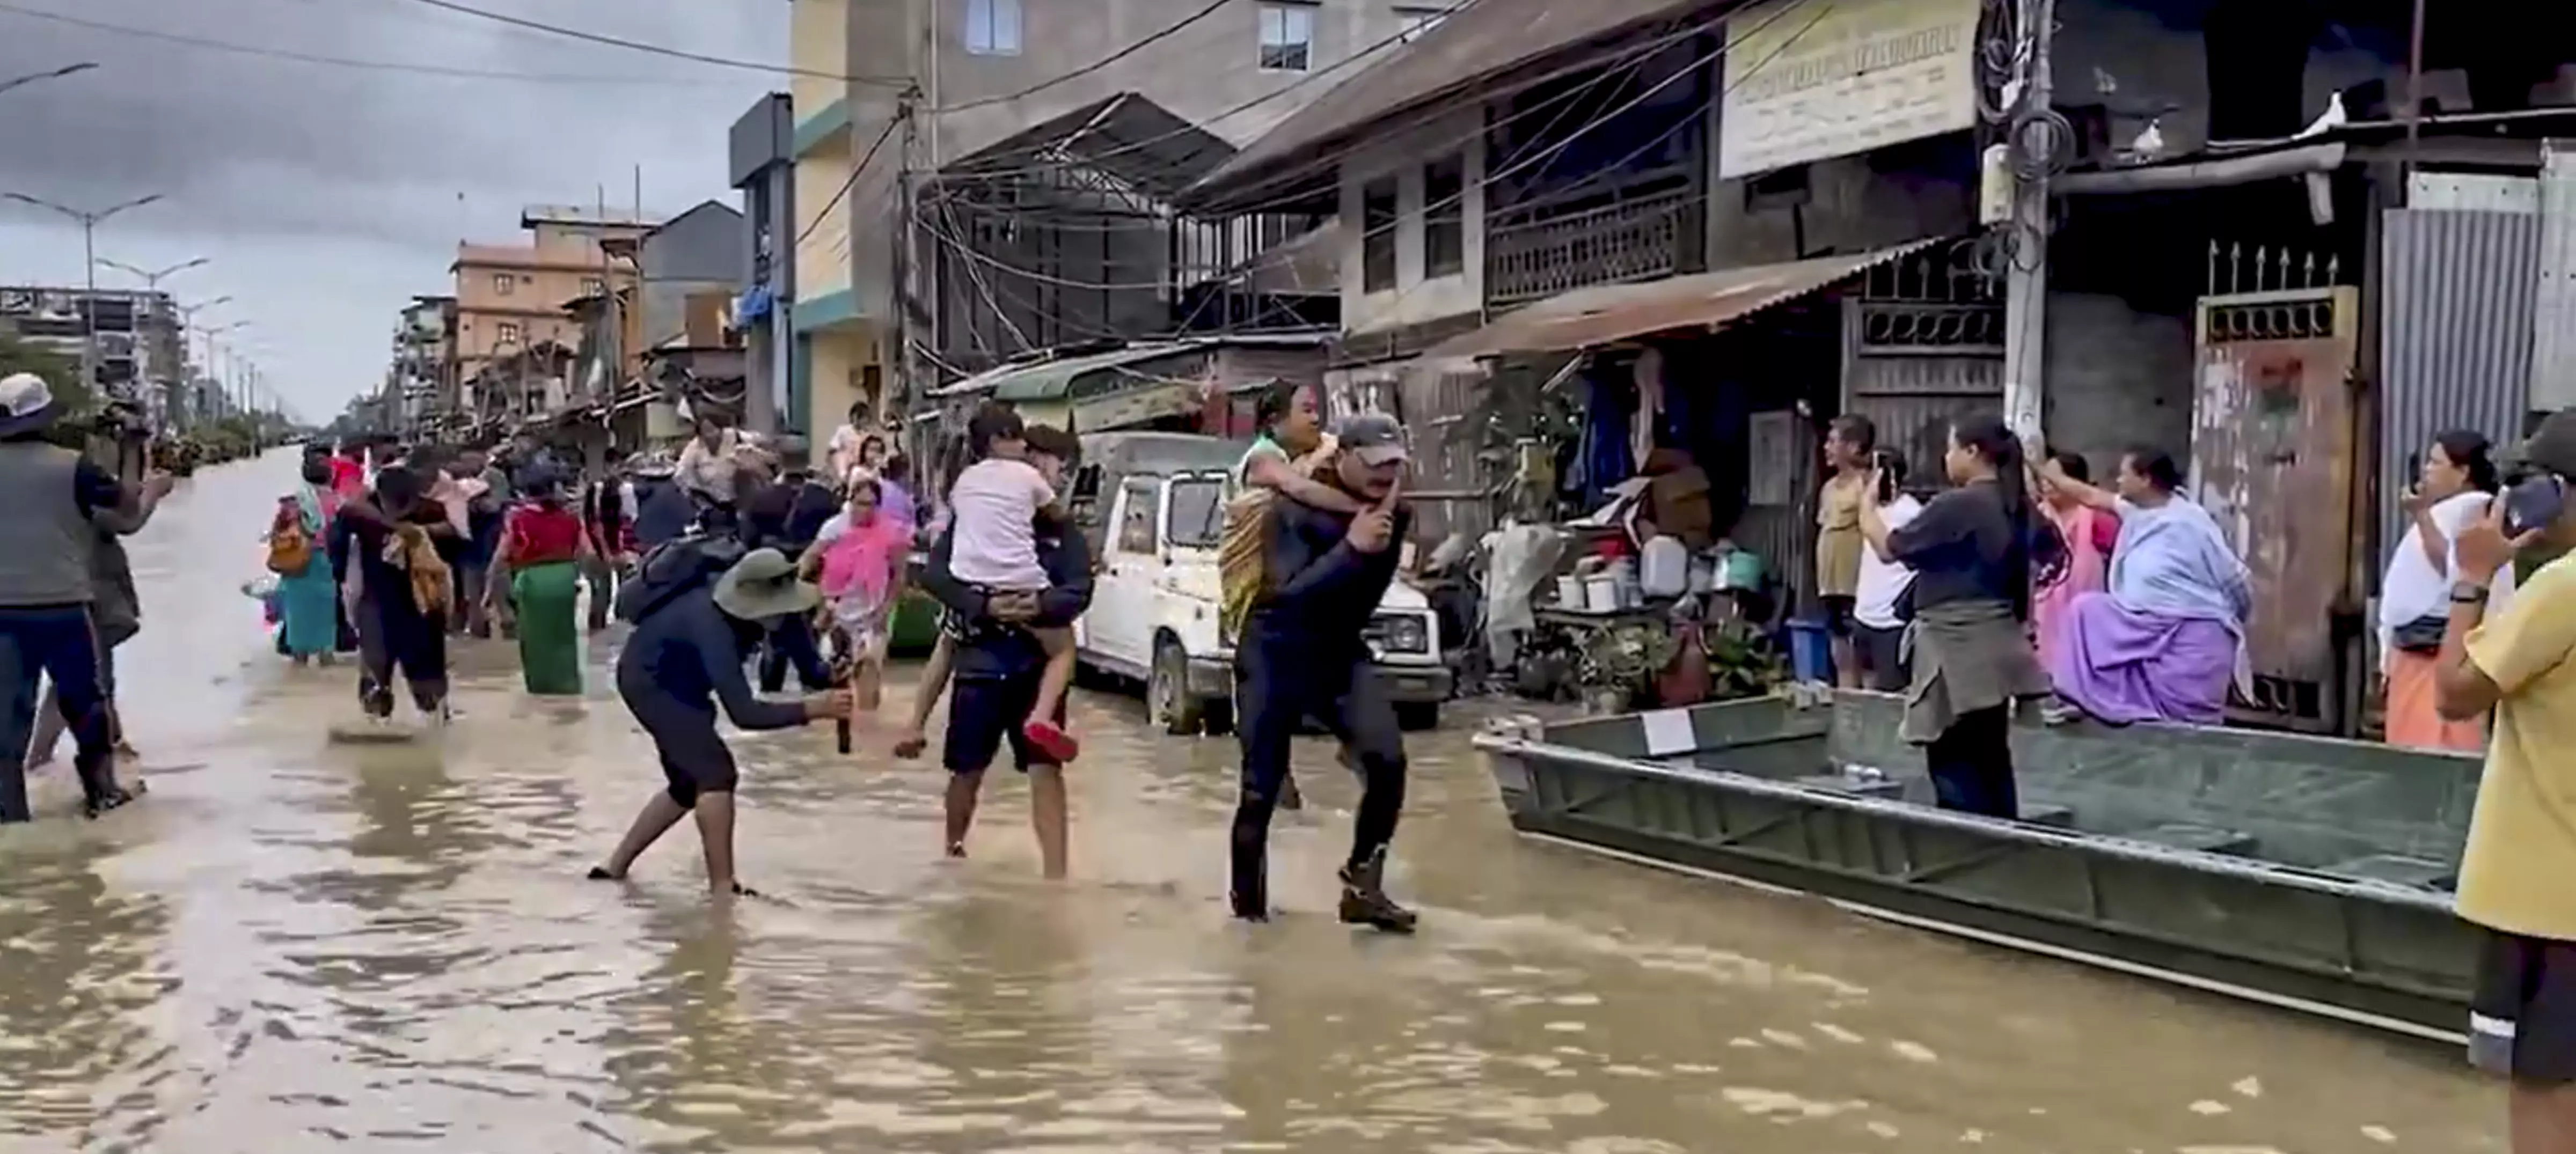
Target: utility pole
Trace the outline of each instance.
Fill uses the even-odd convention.
[[[95,273],[98,261],[95,253],[94,238],[97,227],[110,218],[126,211],[145,206],[163,199],[163,194],[151,194],[95,211],[83,211],[22,193],[0,191],[0,198],[62,214],[81,224],[84,241],[84,282],[82,366],[84,387],[96,395],[105,393],[99,378],[96,319],[98,299]]]
[[[895,281],[898,289],[895,323],[899,369],[891,396],[874,399],[889,416],[909,413],[914,399],[927,392],[922,377],[924,370],[918,347],[924,334],[916,330],[916,318],[922,310],[922,273],[919,246],[917,155],[921,145],[918,117],[922,93],[917,86],[906,89],[898,99],[897,124],[901,134],[899,168],[896,179],[898,244],[895,250]]]
[[[2058,158],[2047,148],[2032,148],[2072,140],[2063,122],[2051,111],[2054,0],[2017,0],[2016,54],[2020,75],[2007,88],[2018,87],[2018,99],[2008,101],[2005,128],[2006,161],[2015,175],[2013,205],[2002,247],[2006,264],[2004,409],[2007,423],[2024,438],[2040,433],[2045,412],[2045,336],[2050,204],[2049,175]]]

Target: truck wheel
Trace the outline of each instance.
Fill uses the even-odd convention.
[[[1187,656],[1179,642],[1167,638],[1157,644],[1148,685],[1148,704],[1153,719],[1164,727],[1167,733],[1180,736],[1196,736],[1201,730],[1203,722],[1202,704],[1189,693]]]
[[[1420,731],[1438,728],[1441,706],[1435,702],[1408,702],[1396,704],[1395,711],[1399,726],[1405,731]]]

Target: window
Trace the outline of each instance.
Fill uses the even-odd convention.
[[[1447,14],[1447,10],[1440,8],[1397,7],[1394,11],[1400,29],[1399,36],[1405,42],[1409,43],[1422,37],[1440,24]]]
[[[1372,293],[1394,289],[1397,277],[1398,184],[1392,176],[1362,186],[1362,227],[1361,252],[1363,291]]]
[[[1158,486],[1153,478],[1141,478],[1127,482],[1122,491],[1123,506],[1120,516],[1118,550],[1123,553],[1148,554],[1155,551],[1155,525],[1158,501]]]
[[[506,296],[514,294],[517,282],[511,273],[496,273],[492,279],[492,285],[495,295]]]
[[[1423,244],[1425,278],[1456,275],[1463,271],[1465,259],[1465,217],[1464,204],[1466,167],[1464,156],[1455,154],[1426,166],[1424,172]]]
[[[606,284],[603,278],[596,277],[585,277],[582,283],[582,293],[587,296],[601,296],[606,294]]]
[[[1168,536],[1174,546],[1213,548],[1220,544],[1224,525],[1225,489],[1222,482],[1211,478],[1194,478],[1186,480],[1177,480],[1171,485]]]
[[[500,346],[512,346],[520,343],[522,333],[520,325],[510,322],[501,322],[496,325],[496,344]]]
[[[1259,67],[1265,70],[1303,72],[1310,70],[1312,59],[1315,8],[1312,4],[1274,1],[1260,4],[1259,14],[1260,28]]]
[[[1020,54],[1022,41],[1022,17],[1021,0],[966,0],[964,41],[967,52],[978,55],[1015,56]]]

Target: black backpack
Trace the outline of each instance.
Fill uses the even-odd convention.
[[[640,622],[685,592],[710,584],[746,553],[739,541],[727,536],[689,534],[650,548],[639,561],[634,576],[620,586],[614,607],[618,619],[631,623]]]

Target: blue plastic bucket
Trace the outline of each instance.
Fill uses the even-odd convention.
[[[1793,676],[1801,682],[1833,683],[1835,676],[1831,648],[1831,634],[1827,622],[1809,618],[1796,618],[1787,623],[1790,662]]]

